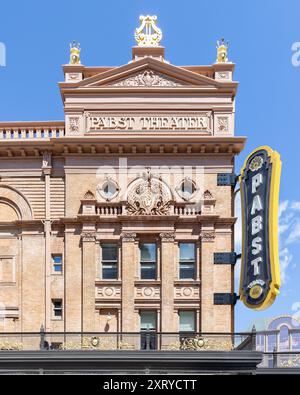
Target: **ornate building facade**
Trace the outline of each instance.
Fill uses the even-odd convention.
[[[80,63],[80,49],[78,44],[72,43],[70,64],[63,66],[65,81],[59,84],[65,113],[65,120],[60,122],[0,122],[0,330],[16,332],[39,331],[42,324],[47,331],[139,332],[146,329],[161,332],[229,332],[233,330],[234,310],[234,278],[232,262],[216,262],[216,253],[232,253],[234,237],[234,194],[230,175],[234,173],[234,158],[244,148],[245,138],[234,136],[235,98],[238,84],[233,80],[234,64],[228,61],[226,43],[219,43],[217,63],[207,66],[175,66],[165,60],[164,48],[160,45],[161,35],[154,18],[145,17],[136,33],[137,46],[133,47],[131,62],[119,67],[86,67]]]

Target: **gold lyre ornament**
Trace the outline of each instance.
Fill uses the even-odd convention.
[[[80,43],[73,41],[74,42],[70,43],[70,64],[73,65],[77,65],[81,64],[80,56],[81,50]]]
[[[226,43],[223,37],[220,41],[217,41],[217,63],[226,63],[229,61],[228,58],[228,50],[229,44],[227,41]]]
[[[157,16],[151,16],[149,15],[145,16],[141,15],[139,19],[141,23],[140,27],[135,30],[135,39],[138,45],[138,46],[149,47],[158,47],[163,36],[160,28],[158,28],[156,24]]]

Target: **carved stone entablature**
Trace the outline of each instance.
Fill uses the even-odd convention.
[[[96,236],[95,232],[83,232],[81,236],[82,241],[85,242],[95,242],[96,238]]]
[[[132,232],[123,232],[121,235],[122,241],[125,242],[135,242],[137,235],[136,233]]]
[[[155,72],[149,69],[145,69],[142,73],[138,73],[133,75],[129,77],[113,83],[110,85],[114,86],[135,87],[172,87],[184,85],[180,83],[174,79],[160,73]]]
[[[199,286],[186,286],[182,285],[184,286],[176,286],[174,289],[174,295],[175,299],[199,299],[200,295],[200,291]]]
[[[159,299],[160,297],[160,287],[154,286],[137,286],[135,289],[135,297],[139,299]]]
[[[175,233],[173,232],[163,232],[165,233],[160,233],[160,238],[162,242],[174,242],[175,238]]]
[[[169,189],[162,181],[151,176],[151,174],[148,174],[147,177],[136,180],[131,187],[128,193],[127,198],[127,213],[131,215],[168,215],[170,212],[170,208],[172,204],[172,197],[171,193]]]
[[[201,241],[204,242],[214,242],[216,236],[214,231],[202,231],[200,235]]]
[[[121,286],[110,285],[106,286],[102,286],[98,285],[96,289],[96,298],[105,299],[120,299],[121,297]]]

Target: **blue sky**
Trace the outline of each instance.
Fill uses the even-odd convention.
[[[63,110],[57,82],[62,80],[61,64],[68,62],[68,44],[73,39],[80,41],[82,48],[82,60],[85,65],[119,65],[129,62],[134,41],[133,34],[140,14],[158,14],[158,25],[163,29],[166,58],[176,65],[196,65],[209,64],[215,61],[215,44],[217,39],[224,37],[230,41],[230,60],[236,63],[235,79],[241,82],[237,98],[237,113],[236,134],[249,136],[246,149],[237,160],[237,170],[246,156],[256,146],[266,144],[282,153],[283,171],[281,195],[280,246],[284,281],[279,298],[269,310],[259,313],[248,310],[239,302],[236,309],[236,330],[246,330],[253,320],[260,320],[284,313],[292,313],[292,306],[300,300],[299,282],[300,228],[299,144],[300,67],[293,67],[291,44],[300,41],[299,19],[300,5],[299,0],[184,0],[128,0],[42,1],[33,0],[21,1],[11,0],[1,5],[0,42],[5,44],[7,51],[7,66],[0,68],[0,121],[23,120],[50,120],[63,119]]]

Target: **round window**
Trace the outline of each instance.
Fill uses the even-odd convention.
[[[195,192],[196,190],[194,183],[190,180],[187,179],[183,181],[178,189],[178,192],[181,197],[185,200],[189,200]]]
[[[100,193],[103,198],[107,200],[111,200],[117,196],[118,192],[118,187],[115,182],[111,181],[106,181],[103,185],[101,189],[100,188]]]

